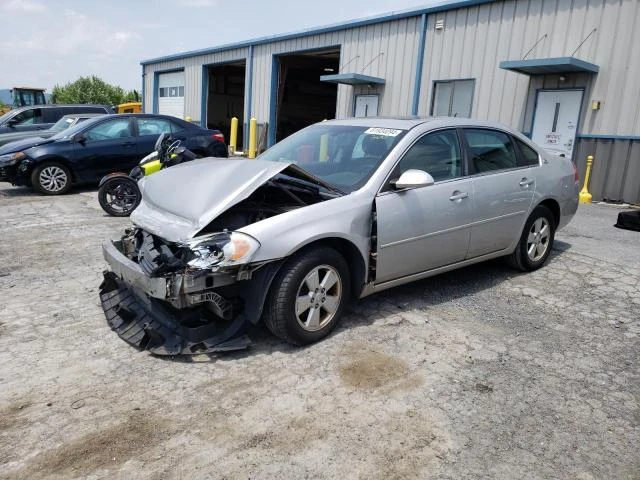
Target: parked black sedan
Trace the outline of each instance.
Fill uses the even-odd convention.
[[[10,182],[14,185],[27,185],[44,194],[53,195],[67,193],[73,184],[96,183],[106,174],[118,171],[128,172],[145,156],[151,152],[159,134],[168,133],[174,138],[182,141],[183,145],[199,156],[227,157],[228,153],[222,133],[217,130],[206,130],[172,116],[144,114],[116,114],[97,117],[65,130],[36,146],[15,152],[3,152],[0,146],[0,181]]]

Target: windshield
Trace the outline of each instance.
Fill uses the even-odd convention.
[[[329,124],[316,124],[292,135],[268,150],[259,157],[262,160],[293,163],[329,184],[347,193],[352,192],[364,185],[391,150],[405,134],[406,130]]]
[[[76,117],[63,117],[54,124],[50,129],[50,130],[58,132],[65,130],[74,124],[75,118]]]
[[[9,110],[11,111],[7,112],[1,116],[0,117],[0,126],[13,116],[16,112],[15,110]]]
[[[95,123],[101,119],[101,117],[96,117],[95,120],[91,119],[81,122],[76,123],[76,124],[57,133],[50,138],[55,140],[59,139],[62,139],[71,137],[77,133],[90,125],[90,124]]]

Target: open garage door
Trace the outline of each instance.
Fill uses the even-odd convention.
[[[292,55],[278,56],[278,84],[276,114],[276,142],[307,126],[322,120],[335,118],[337,99],[337,85],[320,81],[320,76],[338,72],[339,67],[340,51],[335,49]]]
[[[184,70],[177,72],[158,74],[158,113],[173,116],[180,118],[184,118],[184,87],[185,83],[184,78]]]
[[[207,128],[221,130],[228,142],[230,138],[230,127],[232,118],[237,117],[239,121],[237,148],[242,151],[243,145],[244,105],[245,93],[245,79],[246,63],[242,61],[237,63],[209,66],[207,72],[208,82],[207,97],[206,124]]]

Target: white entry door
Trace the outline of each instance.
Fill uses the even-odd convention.
[[[583,94],[583,90],[540,90],[538,94],[531,139],[552,155],[563,155],[568,158],[572,157]]]

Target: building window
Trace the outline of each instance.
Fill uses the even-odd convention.
[[[184,86],[177,86],[173,87],[159,87],[159,97],[184,97]]]
[[[474,79],[460,80],[434,81],[434,87],[431,111],[431,115],[436,116],[470,117],[472,108],[473,96],[475,83]]]

